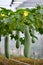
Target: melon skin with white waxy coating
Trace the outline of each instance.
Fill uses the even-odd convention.
[[[25,29],[25,39],[24,50],[24,55],[25,57],[29,57],[30,55],[30,50],[31,40],[29,30],[29,28],[26,24]]]

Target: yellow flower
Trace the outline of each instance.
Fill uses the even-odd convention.
[[[24,11],[24,16],[28,16],[28,12],[26,11]]]
[[[5,14],[1,14],[1,16],[5,16]]]

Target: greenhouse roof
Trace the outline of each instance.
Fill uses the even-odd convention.
[[[18,6],[18,8],[22,8],[29,7],[35,7],[37,4],[42,5],[43,5],[43,0],[26,0],[28,1],[24,1],[23,3]]]

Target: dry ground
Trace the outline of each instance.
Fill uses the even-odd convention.
[[[35,61],[35,65],[43,65],[43,60],[41,59],[33,60],[35,59],[30,59],[23,57],[12,57],[13,61],[12,59],[11,61],[11,57],[8,61],[8,59],[6,59],[6,65],[27,65],[25,64],[14,61],[13,60],[16,60],[21,61],[27,63],[31,65],[34,65],[34,61]],[[4,58],[2,57],[0,57],[0,65],[4,65]]]

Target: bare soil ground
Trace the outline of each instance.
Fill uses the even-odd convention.
[[[6,65],[24,65],[31,64],[29,65],[34,65],[34,61],[35,61],[35,65],[43,65],[43,60],[41,59],[37,59],[35,60],[30,58],[20,57],[15,57],[15,56],[9,59],[6,59]],[[4,61],[5,61],[3,57],[0,57],[0,65],[4,65]],[[15,61],[15,60],[20,61],[20,63]],[[26,63],[27,63],[27,64],[23,64]],[[21,63],[22,62],[24,63]]]

